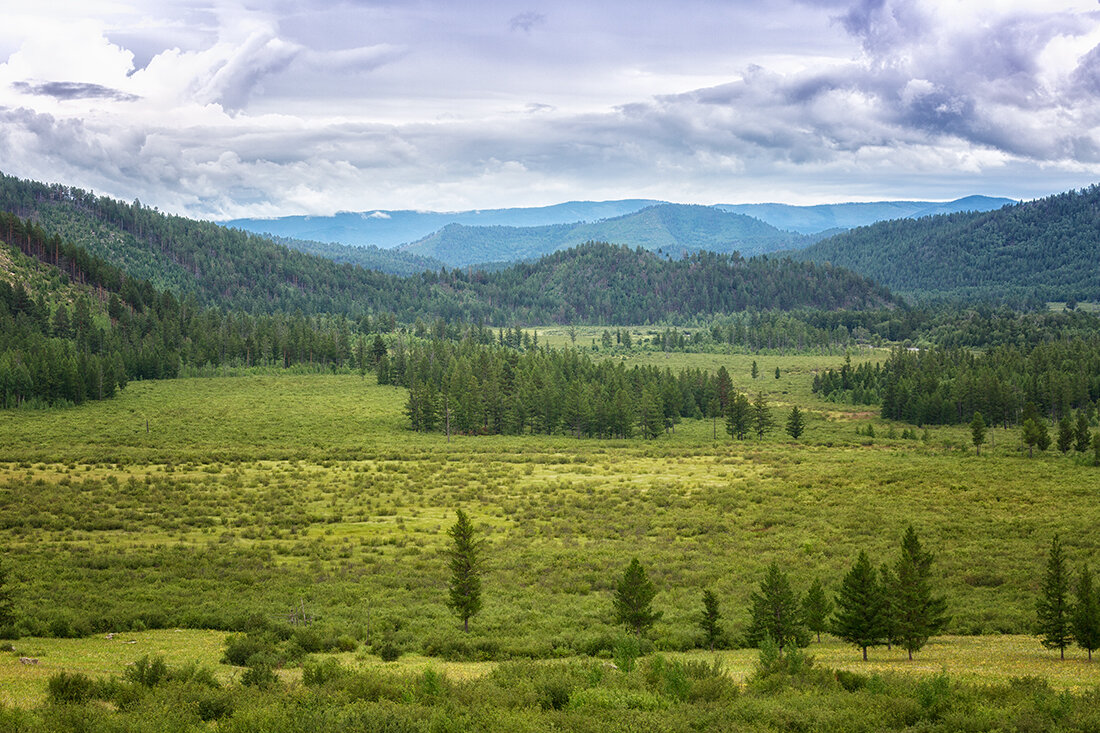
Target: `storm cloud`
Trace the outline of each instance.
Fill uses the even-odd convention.
[[[1025,198],[1092,183],[1100,172],[1100,10],[1095,1],[1049,3],[1041,12],[1014,0],[964,4],[918,0],[783,0],[769,4],[687,0],[679,5],[557,2],[551,10],[501,1],[460,8],[449,3],[335,2],[315,0],[261,12],[233,2],[217,2],[199,13],[185,3],[91,4],[84,17],[60,19],[27,8],[0,31],[0,168],[6,173],[76,185],[190,215],[217,218],[408,208],[451,209],[543,204],[571,199],[645,197],[700,203],[775,200],[798,203],[879,198],[953,198],[975,192]]]

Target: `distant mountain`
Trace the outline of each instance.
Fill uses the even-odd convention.
[[[974,195],[947,202],[909,201],[890,201],[863,203],[848,203],[807,206],[796,206],[774,203],[750,204],[718,204],[715,208],[756,217],[778,228],[806,234],[822,233],[828,230],[845,229],[869,225],[879,221],[972,211],[987,211],[997,209],[1016,202],[1011,199]]]
[[[803,247],[815,240],[806,236],[781,231],[755,218],[723,211],[714,207],[670,204],[658,204],[630,214],[600,221],[535,227],[474,227],[452,224],[418,241],[399,247],[400,251],[441,260],[449,265],[462,267],[485,262],[518,261],[530,260],[589,241],[604,241],[628,245],[678,258],[688,253],[702,250],[728,254],[738,252],[747,256]]]
[[[578,201],[543,207],[477,210],[457,212],[441,212],[402,210],[379,210],[354,213],[342,212],[332,216],[294,216],[269,219],[239,219],[223,222],[228,226],[259,234],[266,234],[297,239],[361,246],[373,245],[382,248],[390,248],[420,239],[448,225],[529,227],[597,220],[619,216],[662,202],[640,199],[598,202]]]
[[[302,240],[362,246],[372,245],[385,249],[420,240],[453,223],[473,227],[531,227],[590,222],[619,217],[665,202],[643,198],[600,202],[576,201],[543,207],[441,212],[404,210],[380,210],[352,213],[344,212],[331,216],[296,216],[268,219],[239,219],[223,222],[228,226],[255,233]],[[782,204],[720,204],[713,208],[754,217],[778,229],[810,234],[871,224],[877,221],[969,210],[984,211],[1015,202],[1009,199],[971,196],[950,202],[906,201],[798,206]]]
[[[1100,300],[1100,185],[1009,206],[988,212],[950,214],[882,222],[827,238],[793,255],[798,259],[838,265],[854,270],[897,291],[923,295],[984,299],[1017,298]]]

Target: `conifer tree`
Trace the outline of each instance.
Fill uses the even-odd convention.
[[[750,644],[758,647],[765,638],[770,638],[782,650],[791,646],[804,647],[809,643],[810,637],[803,618],[801,604],[791,588],[787,575],[780,568],[777,562],[772,562],[768,569],[758,591],[751,595],[751,620],[747,636]]]
[[[1088,652],[1089,661],[1092,661],[1092,651],[1100,647],[1100,591],[1094,588],[1092,575],[1087,565],[1081,568],[1076,589],[1076,596],[1072,614],[1073,635],[1077,644]]]
[[[1083,409],[1078,411],[1076,420],[1075,431],[1075,447],[1078,452],[1084,453],[1089,450],[1091,437],[1090,432],[1088,418]]]
[[[833,622],[833,633],[842,639],[862,649],[863,658],[866,662],[868,648],[885,643],[887,634],[885,625],[883,596],[877,572],[871,563],[865,551],[861,551],[855,563],[843,580],[836,601],[837,610]]]
[[[976,453],[980,456],[980,450],[981,446],[984,442],[986,431],[986,425],[983,417],[980,412],[976,411],[973,416],[970,426],[972,441],[976,449]]]
[[[1057,446],[1060,452],[1064,454],[1068,453],[1074,446],[1076,435],[1074,424],[1072,423],[1068,414],[1063,414],[1058,423],[1058,433],[1056,441]]]
[[[827,630],[829,626],[829,619],[834,607],[833,601],[826,595],[825,590],[820,578],[816,578],[805,595],[802,604],[804,618],[808,629],[816,634],[817,642],[821,642],[821,633]]]
[[[723,633],[720,622],[721,618],[718,600],[712,590],[708,588],[703,591],[702,599],[704,608],[700,618],[700,626],[704,634],[705,642],[710,650],[721,644]]]
[[[1066,564],[1059,538],[1056,534],[1053,539],[1041,590],[1041,594],[1037,602],[1038,628],[1043,646],[1049,649],[1059,649],[1061,658],[1064,659],[1064,650],[1072,639],[1071,612],[1068,599],[1069,581]]]
[[[727,434],[736,439],[743,439],[748,431],[751,423],[751,406],[747,397],[743,394],[738,392],[731,395],[727,413]]]
[[[941,631],[947,622],[945,597],[933,595],[930,580],[930,571],[933,555],[923,550],[913,526],[908,526],[902,542],[901,553],[893,569],[891,600],[894,635],[902,647],[906,649],[911,661],[913,652],[920,650],[930,637]]]
[[[751,367],[751,378],[754,380],[758,378],[759,372],[757,362],[754,360]]]
[[[0,631],[12,627],[15,621],[14,610],[14,601],[10,583],[10,571],[1,557],[0,560]]]
[[[774,422],[765,397],[762,391],[759,392],[752,405],[752,422],[753,428],[759,438],[762,438],[764,434],[773,427]]]
[[[448,532],[453,542],[449,552],[451,576],[448,605],[463,623],[465,632],[469,632],[469,620],[480,611],[482,606],[481,589],[481,560],[482,540],[477,539],[475,528],[465,511],[458,509],[456,522]]]
[[[797,440],[805,430],[805,419],[802,413],[799,409],[797,405],[792,407],[786,423],[786,431],[793,439]]]
[[[662,616],[661,612],[655,612],[652,608],[652,601],[656,594],[656,590],[653,584],[648,578],[639,560],[635,557],[626,569],[615,590],[613,605],[616,623],[622,624],[639,636],[648,630]]]

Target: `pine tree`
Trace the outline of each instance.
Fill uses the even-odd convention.
[[[747,635],[749,643],[758,647],[765,638],[770,638],[781,650],[792,646],[803,647],[809,643],[810,636],[803,619],[801,604],[791,588],[787,575],[782,571],[777,562],[772,562],[768,569],[758,591],[751,595],[751,620]]]
[[[1040,422],[1028,417],[1021,425],[1022,437],[1023,442],[1028,446],[1029,452],[1029,457],[1033,457],[1033,450],[1036,445],[1040,443],[1041,438],[1040,433]]]
[[[752,405],[752,422],[753,428],[759,438],[763,437],[765,433],[773,427],[774,422],[765,397],[761,390],[758,394]]]
[[[1076,589],[1076,597],[1072,615],[1073,636],[1077,644],[1088,652],[1088,657],[1091,662],[1093,650],[1100,648],[1100,591],[1094,588],[1092,575],[1087,565],[1081,568]]]
[[[1069,583],[1068,574],[1059,536],[1053,538],[1040,596],[1037,603],[1038,630],[1042,637],[1043,647],[1050,649],[1059,649],[1061,658],[1064,659],[1064,651],[1072,637],[1069,601],[1068,603]]]
[[[758,378],[759,372],[758,366],[756,361],[754,360],[751,367],[751,378],[754,380]]]
[[[451,575],[448,605],[463,622],[465,631],[469,632],[469,619],[478,613],[482,607],[481,588],[481,560],[482,540],[477,539],[475,528],[466,513],[460,509],[457,513],[457,521],[448,532],[453,542],[449,552]]]
[[[746,396],[741,393],[735,393],[731,395],[727,411],[727,434],[736,439],[744,439],[751,423],[751,406]]]
[[[712,590],[704,589],[702,599],[704,608],[700,618],[700,626],[703,632],[706,645],[711,651],[722,642],[723,633],[720,622],[721,617],[718,600]]]
[[[786,431],[793,439],[797,440],[805,430],[805,419],[802,413],[799,409],[797,405],[792,407],[786,423]]]
[[[930,571],[933,555],[923,550],[913,526],[909,526],[902,541],[901,554],[893,568],[893,584],[891,602],[894,619],[895,636],[901,646],[906,649],[911,661],[913,652],[920,650],[930,637],[941,631],[947,622],[945,597],[933,596],[930,580]]]
[[[821,642],[821,633],[828,629],[829,619],[834,607],[833,601],[826,595],[825,590],[820,578],[816,578],[805,595],[802,604],[804,618],[808,629],[816,634],[817,642]]]
[[[843,580],[836,601],[837,610],[833,620],[833,633],[842,639],[862,649],[863,658],[866,662],[868,647],[884,644],[887,639],[884,615],[884,600],[878,576],[865,551],[861,551],[855,563]]]
[[[1063,414],[1058,423],[1058,432],[1056,442],[1059,451],[1066,455],[1073,447],[1076,437],[1074,426],[1070,419],[1068,414]]]
[[[616,623],[621,623],[636,634],[640,636],[649,629],[663,614],[652,609],[652,601],[656,594],[656,590],[653,584],[648,578],[639,560],[635,557],[626,569],[615,590],[613,605]]]
[[[1075,431],[1075,447],[1078,452],[1084,453],[1088,451],[1090,447],[1090,432],[1088,418],[1083,409],[1078,411],[1076,420]]]
[[[973,416],[970,426],[972,441],[976,449],[977,455],[980,455],[980,450],[981,446],[984,442],[986,431],[986,425],[981,413],[976,411]]]

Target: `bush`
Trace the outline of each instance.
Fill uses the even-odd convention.
[[[383,662],[394,662],[400,657],[402,652],[398,646],[391,641],[387,640],[380,645],[376,652]]]
[[[96,688],[96,683],[84,673],[72,673],[61,671],[49,678],[47,686],[47,698],[51,703],[66,704],[81,704],[91,700],[94,696]]]
[[[307,661],[303,666],[303,683],[307,686],[320,686],[345,676],[348,671],[336,660],[331,658],[319,661]]]
[[[226,649],[222,659],[223,663],[239,666],[251,666],[254,659],[262,657],[267,658],[273,658],[278,655],[277,640],[272,634],[260,632],[247,632],[249,633],[229,635],[226,640]]]
[[[267,689],[275,686],[278,682],[278,678],[272,667],[265,665],[256,665],[248,668],[242,676],[241,681],[242,685]]]
[[[130,682],[151,688],[167,680],[170,672],[162,656],[158,656],[151,660],[147,655],[132,663],[126,668],[124,676]]]

